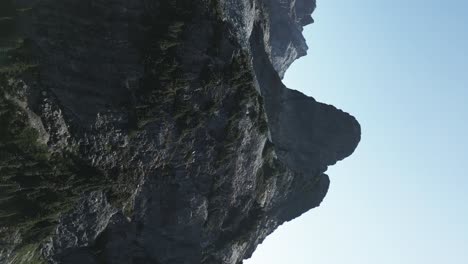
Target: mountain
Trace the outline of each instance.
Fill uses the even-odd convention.
[[[291,62],[306,54],[307,46],[301,32],[303,27],[313,22],[314,0],[60,0],[1,0],[0,10],[0,263],[16,264],[29,263],[193,264],[240,263],[251,255],[259,243],[280,225],[319,205],[330,187],[326,168],[352,154],[360,140],[360,125],[351,115],[284,86],[281,80]]]

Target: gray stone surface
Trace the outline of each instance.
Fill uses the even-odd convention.
[[[174,1],[118,0],[22,0],[21,6],[32,6],[31,11],[18,17],[18,27],[31,44],[31,55],[37,63],[35,73],[10,76],[27,84],[25,107],[39,124],[52,160],[57,156],[72,157],[73,195],[64,196],[72,200],[71,206],[58,212],[51,222],[53,228],[32,240],[23,240],[25,229],[7,227],[0,231],[6,238],[0,240],[0,263],[27,263],[36,257],[50,263],[174,264],[219,263],[236,264],[251,256],[257,245],[280,225],[319,205],[330,187],[326,168],[352,154],[360,139],[360,125],[351,115],[285,87],[280,78],[296,58],[306,55],[307,46],[301,32],[304,26],[312,22],[311,14],[316,6],[314,0],[178,0]],[[40,184],[49,185],[50,178],[44,177]],[[63,193],[62,188],[51,192]]]

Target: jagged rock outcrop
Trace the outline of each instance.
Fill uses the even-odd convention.
[[[348,114],[284,86],[280,80],[293,60],[306,54],[307,47],[301,33],[303,26],[313,23],[314,0],[176,0],[172,1],[146,0],[4,0],[0,7],[0,122],[0,263],[135,263],[175,264],[180,263],[240,263],[251,255],[259,243],[280,225],[319,205],[329,189],[327,167],[350,155],[360,141],[360,127],[356,120]]]

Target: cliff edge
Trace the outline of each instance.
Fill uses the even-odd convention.
[[[0,7],[0,263],[16,264],[27,263],[198,264],[237,264],[250,257],[257,245],[280,225],[319,205],[330,187],[326,168],[352,154],[360,139],[360,124],[349,114],[285,87],[281,80],[289,65],[296,59],[306,54],[307,46],[301,32],[303,27],[313,22],[314,0],[133,0],[3,0]]]

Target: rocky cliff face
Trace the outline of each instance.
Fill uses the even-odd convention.
[[[278,226],[319,205],[329,189],[327,167],[352,154],[360,139],[360,127],[356,120],[348,114],[284,86],[280,80],[293,60],[306,54],[307,47],[301,33],[303,27],[313,21],[310,15],[315,7],[315,0],[133,0],[4,0],[0,5],[0,263],[127,263],[175,264],[180,263],[240,263],[251,255],[259,243]]]

